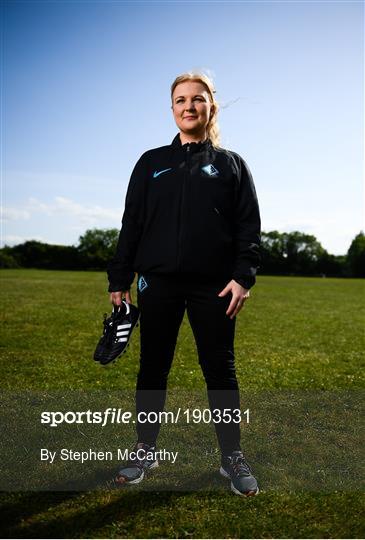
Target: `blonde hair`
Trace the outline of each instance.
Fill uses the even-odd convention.
[[[211,79],[206,74],[198,72],[187,72],[177,76],[171,86],[171,101],[175,89],[177,85],[183,82],[190,81],[199,82],[203,84],[208,93],[211,104],[211,116],[207,126],[207,135],[214,147],[219,147],[220,143],[220,132],[217,119],[219,109],[219,105],[214,96],[215,91],[213,83]]]

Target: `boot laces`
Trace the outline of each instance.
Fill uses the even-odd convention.
[[[120,315],[120,310],[117,311],[113,311],[111,316],[109,318],[107,314],[108,313],[104,313],[104,319],[103,321],[104,329],[102,338],[105,345],[110,347],[115,340],[116,342],[117,319]]]
[[[234,473],[238,476],[246,476],[251,474],[251,472],[249,466],[245,460],[244,456],[238,456],[232,458],[232,469]]]
[[[115,331],[114,333],[113,329],[114,330],[113,318],[111,317],[108,318],[107,314],[105,312],[103,323],[104,327],[102,339],[104,344],[108,346],[109,344],[110,346],[113,341]]]
[[[143,446],[139,448],[137,446],[133,449],[135,450],[136,454],[134,458],[130,458],[128,462],[128,466],[135,466],[143,470],[144,466],[144,465],[147,460],[146,454],[150,449],[151,448],[146,445]],[[144,457],[138,458],[139,453],[137,455],[137,450],[144,451]],[[143,452],[139,452],[141,453],[143,454]]]

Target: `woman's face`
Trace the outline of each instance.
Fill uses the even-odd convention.
[[[186,81],[176,85],[172,98],[172,107],[175,121],[180,131],[189,134],[196,134],[205,136],[206,127],[209,121],[212,108],[208,93],[203,84],[195,81]]]

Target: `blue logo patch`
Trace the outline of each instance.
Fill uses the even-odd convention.
[[[202,168],[203,171],[210,176],[215,176],[215,177],[219,175],[219,171],[211,164],[209,164],[203,167]]]
[[[142,276],[140,276],[137,284],[139,292],[143,292],[148,286],[148,285],[144,277]]]
[[[153,174],[153,178],[156,178],[163,173],[166,172],[170,171],[173,168],[169,168],[159,171],[155,171]]]

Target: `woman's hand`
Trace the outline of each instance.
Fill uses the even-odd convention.
[[[249,289],[246,289],[234,280],[232,279],[222,291],[217,295],[221,297],[226,296],[230,291],[232,294],[232,298],[226,314],[230,316],[231,320],[235,317],[244,306],[244,303],[250,295]]]
[[[122,291],[112,292],[110,294],[110,301],[113,305],[118,306],[120,306],[122,302],[123,294],[125,297],[125,299],[127,303],[132,303],[132,299],[130,291],[126,291]]]

